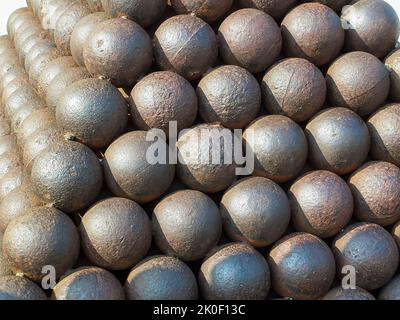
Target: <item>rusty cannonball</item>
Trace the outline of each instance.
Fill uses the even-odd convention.
[[[54,110],[47,108],[41,108],[31,113],[21,124],[18,129],[16,133],[18,141],[22,146],[28,138],[39,130],[47,127],[52,124],[55,124],[56,120]]]
[[[192,190],[183,190],[170,194],[163,198],[153,210],[152,219],[153,235],[155,243],[161,251],[167,254],[176,256],[185,261],[194,261],[202,258],[216,245],[220,238],[222,226],[220,214],[218,208],[212,199],[206,195],[198,191]]]
[[[319,298],[326,294],[330,288],[335,276],[335,262],[333,254],[327,245],[316,236],[306,233],[295,233],[287,236],[276,243],[269,253],[267,260],[271,269],[272,287],[279,296],[299,300],[311,300]]]
[[[197,88],[197,96],[199,100],[199,110],[201,118],[208,123],[219,123],[227,128],[236,129],[242,128],[249,124],[257,115],[260,109],[261,101],[261,92],[260,87],[255,77],[245,69],[237,66],[227,65],[217,68],[202,78]]]
[[[362,221],[370,222],[385,226],[392,224],[400,220],[400,169],[392,163],[375,161],[367,163],[353,173],[348,182],[354,197],[355,205],[355,215]]]
[[[225,64],[237,65],[242,67],[253,73],[262,72],[274,63],[277,59],[281,51],[282,45],[282,39],[280,30],[277,24],[272,17],[260,10],[250,8],[236,11],[229,16],[224,20],[219,28],[218,39],[220,50],[220,55]]]
[[[270,272],[268,264],[263,256],[249,245],[244,243],[231,243],[217,248],[207,256],[201,266],[198,278],[201,293],[204,299],[209,300],[264,300],[268,295],[270,287]]]
[[[47,300],[46,294],[44,292],[38,285],[31,281],[25,278],[20,276],[9,275],[7,276],[0,277],[0,300]]]
[[[332,244],[332,250],[335,256],[337,265],[338,275],[343,276],[342,270],[344,266],[351,266],[355,268],[357,286],[367,290],[374,290],[383,286],[392,278],[396,271],[399,263],[399,251],[394,240],[386,230],[377,224],[367,223],[357,223],[348,227],[335,238]]]
[[[326,77],[328,92],[328,98],[332,106],[347,107],[362,116],[370,115],[373,112],[385,102],[389,94],[390,86],[390,80],[389,73],[384,64],[371,54],[364,52],[352,52],[344,55],[339,58],[329,67]]]
[[[231,142],[233,141],[233,135],[231,131],[218,124],[201,124],[192,128],[181,134],[177,142],[178,161],[177,168],[177,176],[188,188],[201,191],[207,193],[215,193],[224,190],[230,186],[236,177],[236,165],[234,159],[228,155],[233,155],[233,146]]]
[[[325,238],[334,236],[347,225],[351,218],[353,213],[354,205],[353,197],[350,189],[344,180],[332,172],[322,171],[313,171],[302,176],[291,186],[288,192],[288,196],[291,208],[292,218],[292,223],[296,230],[313,234],[319,237]]]
[[[166,0],[101,0],[102,6],[105,12],[114,17],[126,17],[134,21],[140,25],[145,28],[151,25],[161,18],[166,8]]]
[[[283,235],[287,228],[290,220],[290,208],[288,200],[285,193],[280,186],[267,178],[259,177],[253,177],[240,180],[228,189],[223,196],[220,205],[220,210],[223,221],[224,230],[229,237],[236,241],[244,241],[248,242],[255,247],[265,247],[275,242]]]
[[[75,26],[71,35],[70,44],[70,48],[72,56],[75,62],[80,66],[85,66],[83,56],[83,49],[85,44],[89,39],[91,33],[94,27],[98,24],[108,19],[107,13],[102,12],[96,12],[82,18]]]
[[[233,0],[171,0],[172,6],[177,14],[193,14],[210,24],[216,22],[226,14],[229,10],[233,4]]]
[[[118,90],[106,80],[96,79],[89,78],[74,82],[64,90],[57,103],[56,110],[56,120],[59,127],[67,136],[71,136],[76,140],[85,144],[93,149],[98,149],[106,147],[124,132],[128,121],[128,108],[125,100]]]
[[[170,18],[161,24],[155,33],[153,41],[155,57],[157,63],[162,70],[176,72],[189,80],[196,80],[206,73],[209,68],[212,67],[218,56],[218,51],[216,35],[210,26],[198,17],[190,15],[179,15]]]
[[[328,6],[340,14],[343,8],[344,7],[349,4],[352,0],[301,0],[299,1],[304,3],[307,2],[318,2],[327,6]]]
[[[154,142],[146,140],[147,132],[143,131],[133,131],[123,135],[116,140],[107,148],[104,158],[104,173],[106,182],[108,187],[116,196],[128,198],[139,203],[146,203],[154,200],[160,197],[168,188],[172,183],[175,173],[175,166],[167,161],[154,161],[148,157],[149,149],[153,146]]]
[[[31,171],[31,180],[33,189],[40,199],[68,213],[72,212],[76,212],[86,207],[92,203],[100,191],[103,179],[101,166],[97,157],[89,148],[78,142],[69,141],[55,145],[41,153],[34,159]]]
[[[391,84],[390,95],[392,99],[396,102],[400,102],[400,49],[396,50],[389,55],[385,60],[385,64],[388,69],[389,69],[390,73],[390,80]]]
[[[141,130],[148,130],[152,128],[157,128],[162,130],[168,134],[169,125],[171,121],[176,121],[178,132],[192,125],[196,117],[198,109],[198,104],[196,94],[191,84],[183,77],[173,72],[167,71],[162,71],[149,74],[136,84],[130,95],[130,107],[133,121],[135,126]]]
[[[311,161],[315,168],[322,170],[328,170],[340,175],[344,175],[352,172],[358,168],[366,160],[370,146],[370,137],[368,129],[365,123],[357,114],[350,110],[345,108],[330,108],[322,111],[312,118],[305,128],[305,132],[309,143],[309,156]]]
[[[138,24],[130,20],[121,18],[116,18],[104,21],[94,26],[90,35],[83,48],[83,59],[86,67],[93,76],[110,80],[116,87],[128,87],[134,85],[138,79],[146,73],[152,64],[152,49],[150,37]]]
[[[327,91],[325,78],[319,69],[307,60],[299,58],[290,58],[281,61],[274,65],[266,73],[261,84],[265,107],[270,114],[279,114],[287,116],[297,122],[303,122],[310,118],[322,108],[325,102]]]
[[[132,300],[196,300],[198,297],[198,290],[196,278],[190,268],[184,262],[174,257],[157,255],[144,260],[133,268],[128,277],[125,284],[125,290],[127,299]]]
[[[318,66],[322,66],[330,63],[341,53],[345,38],[345,33],[342,27],[341,21],[337,14],[330,8],[324,5],[317,3],[307,3],[299,5],[295,8],[283,19],[281,27],[282,28],[283,46],[286,56],[291,57],[297,57],[306,59]]]
[[[367,124],[371,137],[371,148],[370,152],[373,159],[390,162],[400,167],[400,104],[388,104],[380,109],[368,119]]]
[[[387,284],[380,290],[378,297],[379,300],[400,300],[400,275],[397,275]]]
[[[125,300],[125,296],[122,285],[114,275],[108,271],[97,267],[81,267],[65,277],[57,283],[53,290],[52,299],[59,300]]]
[[[96,265],[112,270],[122,270],[130,268],[141,260],[145,256],[151,245],[151,224],[145,211],[137,204],[132,200],[121,198],[110,198],[97,203],[88,210],[83,217],[80,225],[80,229],[82,248],[87,258]]]
[[[285,182],[297,176],[297,175],[306,163],[308,147],[306,138],[300,126],[289,118],[279,115],[270,115],[259,118],[252,122],[248,128],[244,131],[243,138],[246,145],[246,152],[252,152],[254,155],[254,171],[253,175],[266,177],[276,182],[281,183]]]
[[[297,0],[239,0],[240,5],[244,8],[254,8],[263,11],[271,16],[276,20],[279,21],[293,8],[297,5]]]
[[[54,266],[57,279],[67,270],[72,267],[78,257],[79,251],[79,235],[77,229],[70,218],[62,212],[54,208],[46,207],[32,209],[27,213],[11,221],[4,234],[3,243],[3,253],[10,265],[13,272],[21,274],[35,281],[40,281],[44,275],[42,272],[43,267],[49,265]]]
[[[374,296],[370,293],[364,289],[357,287],[354,289],[344,289],[341,285],[330,290],[321,300],[372,300],[376,300]]]
[[[361,0],[356,2],[344,11],[341,18],[346,28],[346,49],[349,51],[364,51],[372,54],[379,58],[385,57],[388,53],[394,49],[400,33],[399,28],[400,27],[399,18],[390,4],[380,0]]]

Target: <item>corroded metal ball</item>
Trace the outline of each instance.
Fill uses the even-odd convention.
[[[7,276],[0,277],[0,300],[47,300],[46,295],[37,284],[25,278],[18,276],[11,275]]]
[[[196,94],[190,83],[183,77],[173,72],[166,71],[152,73],[143,78],[133,89],[130,95],[130,104],[133,121],[136,127],[142,130],[148,130],[152,128],[157,128],[162,130],[168,134],[170,121],[176,121],[178,132],[183,129],[191,126],[197,116],[198,106]]]
[[[390,162],[400,167],[400,104],[388,104],[380,109],[368,119],[367,124],[371,137],[371,148],[370,152],[373,159]]]
[[[400,102],[400,49],[398,49],[390,54],[384,61],[387,68],[389,69],[390,73],[390,80],[391,84],[390,95],[392,99],[396,102]]]
[[[124,300],[125,296],[122,285],[114,275],[108,271],[97,267],[83,267],[76,270],[58,282],[53,290],[52,298],[58,300]]]
[[[155,256],[144,260],[133,268],[128,277],[125,284],[125,290],[127,299],[132,300],[196,300],[198,297],[198,290],[196,278],[191,270],[185,263],[174,257],[166,256]]]
[[[45,207],[32,209],[27,213],[11,221],[4,234],[3,243],[3,253],[14,273],[22,274],[31,279],[39,282],[45,274],[42,273],[42,267],[50,265],[55,268],[57,278],[64,274],[68,269],[72,267],[78,257],[79,251],[79,235],[77,229],[70,218],[65,214],[55,208]]]
[[[339,231],[347,225],[353,215],[354,203],[351,191],[344,180],[332,172],[326,171],[312,171],[299,178],[290,188],[288,192],[288,197],[291,205],[292,223],[296,230],[313,234],[319,237],[326,238],[336,235]]]
[[[0,179],[2,178],[8,173],[15,168],[19,166],[21,166],[22,163],[18,150],[12,150],[7,152],[0,156]]]
[[[370,137],[368,129],[365,123],[357,114],[350,110],[345,108],[330,108],[322,111],[312,118],[305,128],[305,132],[309,143],[309,152],[310,159],[315,168],[323,170],[328,170],[341,175],[347,174],[357,169],[366,160],[370,146]]]
[[[278,21],[282,19],[291,9],[297,5],[297,0],[239,0],[240,5],[245,8],[254,8],[263,11],[271,16]]]
[[[287,228],[290,220],[290,208],[288,200],[284,191],[275,183],[267,178],[259,177],[253,177],[240,180],[228,189],[223,196],[220,205],[220,211],[222,216],[224,229],[228,236],[236,241],[246,241],[255,247],[265,247],[277,241],[283,234]]]
[[[42,108],[35,111],[28,116],[21,124],[18,129],[17,134],[18,141],[22,146],[26,140],[38,130],[43,129],[56,122],[54,110],[47,108]]]
[[[100,163],[97,157],[89,148],[78,142],[69,141],[52,146],[47,149],[36,157],[33,162],[31,172],[31,179],[33,190],[43,201],[56,207],[68,213],[76,212],[86,207],[91,204],[99,193],[102,185],[103,179],[102,171]]]
[[[153,55],[150,37],[141,26],[131,20],[120,18],[106,20],[97,24],[93,29],[83,49],[83,59],[86,67],[93,76],[108,79],[118,87],[128,87],[134,85],[137,80],[147,72],[151,65]]]
[[[10,193],[13,190],[21,185],[26,181],[28,180],[28,176],[27,176],[23,167],[24,166],[17,166],[12,169],[0,179],[0,201],[2,201],[6,195]]]
[[[346,9],[343,13],[341,18],[346,27],[346,49],[349,51],[364,51],[372,54],[379,58],[385,57],[390,51],[394,49],[400,32],[399,29],[400,25],[398,16],[390,4],[380,0],[361,0],[355,2],[352,6]]]
[[[272,115],[259,118],[252,122],[243,134],[243,138],[246,144],[246,152],[253,152],[255,161],[254,175],[266,177],[276,182],[280,183],[285,182],[295,177],[303,167],[307,159],[307,154],[308,148],[306,138],[301,128],[292,119],[279,115]]]
[[[154,209],[152,216],[152,221],[154,241],[160,250],[167,254],[174,255],[185,261],[194,261],[202,258],[216,245],[220,238],[221,234],[222,224],[220,214],[218,208],[212,199],[206,195],[198,191],[192,190],[183,190],[171,194],[162,199]]]
[[[385,226],[392,224],[400,220],[400,169],[396,166],[390,163],[377,161],[367,163],[353,173],[348,182],[354,197],[355,205],[355,215],[362,221],[370,222]]]
[[[105,153],[104,162],[104,171],[106,183],[111,191],[116,195],[120,197],[127,197],[139,203],[144,203],[152,201],[160,197],[166,191],[173,181],[175,172],[175,165],[166,163],[149,163],[148,154],[148,150],[152,147],[154,142],[146,140],[146,131],[133,131],[123,135],[113,142],[108,148]]]
[[[370,293],[364,289],[358,287],[354,289],[343,289],[343,287],[339,286],[332,289],[323,297],[322,296],[322,300],[375,300],[375,297]]]
[[[319,298],[328,292],[335,277],[335,262],[333,254],[327,245],[316,236],[306,233],[294,233],[278,241],[271,250],[267,259],[271,269],[272,287],[276,293],[282,297],[290,298],[298,300],[310,300]]]
[[[179,15],[168,19],[162,23],[155,33],[153,41],[156,61],[161,69],[167,71],[174,71],[189,80],[194,80],[199,78],[206,73],[209,68],[212,67],[218,55],[217,39],[214,32],[210,26],[198,17],[190,15]]]
[[[208,255],[201,266],[198,277],[201,293],[204,299],[211,300],[262,300],[266,298],[269,292],[270,286],[270,273],[268,265],[264,257],[249,245],[242,243],[231,243],[216,249]]]
[[[197,94],[199,101],[199,107],[200,115],[205,122],[210,123],[214,122],[219,123],[228,128],[235,129],[243,128],[251,122],[259,112],[261,103],[261,94],[260,87],[255,77],[245,69],[237,66],[228,65],[219,67],[208,74],[201,80],[197,88]]]
[[[377,289],[383,286],[392,278],[396,271],[399,263],[399,251],[394,240],[388,232],[379,225],[370,223],[357,223],[347,228],[335,238],[332,244],[332,250],[335,256],[339,276],[345,276],[342,272],[344,266],[351,266],[355,268],[357,286],[369,290]]]
[[[395,277],[387,284],[380,290],[378,297],[379,300],[400,300],[400,275],[398,275]]]
[[[151,224],[145,211],[137,204],[132,200],[121,198],[110,198],[97,203],[88,210],[83,217],[80,226],[80,230],[82,246],[86,256],[90,261],[96,265],[112,270],[122,270],[130,268],[142,259],[150,248],[151,242]]]
[[[283,46],[286,56],[291,57],[297,57],[306,59],[318,66],[322,66],[332,62],[341,52],[345,38],[345,33],[342,27],[341,21],[337,14],[327,6],[317,3],[306,3],[296,7],[283,19],[281,27],[282,28]]]
[[[235,172],[236,165],[232,158],[228,156],[233,154],[233,135],[231,131],[218,124],[201,124],[192,128],[180,135],[177,144],[178,153],[177,176],[188,188],[208,193],[215,193],[224,190],[232,184],[236,177]]]
[[[390,83],[389,73],[384,64],[371,54],[364,52],[352,52],[344,55],[339,58],[329,67],[326,77],[328,92],[328,98],[333,106],[347,107],[362,116],[369,115],[384,103],[389,95]]]
[[[272,17],[260,10],[250,8],[236,11],[229,16],[224,20],[219,28],[218,39],[220,51],[220,55],[225,64],[236,65],[240,66],[253,73],[262,72],[274,63],[277,59],[281,51],[282,45],[282,40],[281,33],[278,26]]]
[[[193,14],[202,19],[208,23],[214,23],[226,14],[233,4],[233,0],[171,0],[171,4],[176,12],[176,13],[181,14]]]
[[[281,61],[274,65],[266,73],[261,84],[265,107],[270,114],[279,114],[287,116],[297,122],[303,122],[310,118],[322,108],[325,102],[327,90],[324,76],[319,69],[307,60],[298,58],[290,58]]]

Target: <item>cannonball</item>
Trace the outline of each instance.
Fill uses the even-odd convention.
[[[43,291],[38,285],[31,281],[27,279],[20,276],[9,275],[7,276],[0,277],[0,300],[47,300],[46,294]]]
[[[57,283],[53,290],[52,299],[59,300],[125,300],[125,295],[121,284],[113,274],[106,270],[96,267],[82,267],[72,272],[72,273],[65,277]]]
[[[27,7],[23,7],[15,10],[10,14],[7,20],[7,32],[10,38],[10,40],[13,40],[13,30],[14,32],[16,25],[14,24],[18,21],[22,21],[27,17],[28,17],[33,19],[32,12]]]
[[[27,71],[29,72],[30,69],[34,61],[39,57],[43,55],[50,54],[60,56],[60,51],[59,51],[51,40],[47,39],[46,41],[42,41],[38,43],[34,46],[32,48],[27,54],[26,56],[23,64]]]
[[[123,133],[128,121],[128,111],[127,104],[117,88],[105,80],[88,78],[75,82],[66,88],[58,100],[56,110],[56,119],[58,127],[65,132],[67,136],[73,137],[74,139],[83,143],[93,149],[98,149],[108,147],[110,143]]]
[[[190,14],[194,15],[211,24],[215,22],[224,16],[229,10],[233,4],[233,0],[171,0],[171,4],[177,14]]]
[[[242,67],[253,73],[262,72],[270,66],[277,60],[282,48],[282,39],[280,30],[277,24],[272,17],[260,10],[250,8],[236,11],[227,17],[219,27],[218,40],[220,51],[220,55],[225,64],[237,65]]]
[[[200,124],[184,132],[180,136],[176,144],[178,153],[177,176],[188,188],[207,193],[215,193],[224,190],[229,187],[236,178],[236,165],[233,158],[228,156],[233,154],[233,135],[231,131],[218,124]]]
[[[221,231],[222,227],[221,218],[218,208],[211,198],[201,192],[193,190],[183,190],[170,194],[163,198],[153,210],[152,219],[153,235],[155,243],[161,251],[167,254],[176,256],[185,261],[194,261],[203,258],[217,243],[221,235]]]
[[[30,85],[29,84],[29,79],[25,72],[25,75],[18,76],[13,78],[14,79],[8,78],[10,79],[3,78],[5,85],[4,89],[3,89],[1,98],[0,103],[3,107],[9,98],[14,92],[22,87]],[[0,87],[1,87],[1,83],[0,82]],[[1,88],[0,89],[1,92]]]
[[[107,148],[104,158],[104,174],[107,185],[114,194],[120,197],[129,198],[139,203],[146,203],[154,200],[160,197],[168,188],[171,184],[173,180],[175,172],[175,166],[167,161],[161,162],[150,163],[148,155],[149,149],[153,146],[154,142],[146,140],[147,132],[143,131],[133,131],[123,135],[116,140]]]
[[[314,167],[321,170],[328,170],[340,175],[344,175],[352,172],[362,165],[366,159],[370,148],[370,137],[368,129],[363,120],[355,113],[347,108],[329,108],[322,111],[312,118],[305,128],[305,133],[307,137],[309,145],[309,157]]]
[[[327,91],[325,78],[319,69],[307,60],[299,58],[289,58],[281,61],[274,65],[266,72],[261,85],[266,110],[271,114],[277,114],[284,115],[297,122],[302,122],[307,120],[320,110],[324,105],[326,98]]]
[[[27,213],[11,221],[5,231],[3,241],[3,253],[14,273],[22,274],[27,277],[35,281],[40,281],[44,275],[42,272],[42,267],[50,265],[54,267],[57,279],[67,270],[72,267],[78,257],[79,251],[79,235],[77,230],[71,219],[64,213],[54,208],[47,207],[33,208]]]
[[[239,0],[240,5],[244,8],[254,8],[263,11],[271,16],[276,20],[279,21],[293,8],[297,5],[297,0]]]
[[[199,109],[201,118],[208,123],[212,123],[217,122],[226,127],[232,129],[239,129],[244,127],[250,123],[257,115],[260,109],[261,101],[261,92],[260,87],[255,77],[245,69],[237,66],[228,65],[217,68],[201,79],[196,91],[199,101]]]
[[[19,166],[21,166],[22,162],[20,158],[20,154],[19,154],[18,150],[11,150],[7,152],[0,156],[0,179],[2,178],[13,169]]]
[[[340,14],[343,8],[344,7],[349,4],[352,0],[300,0],[300,2],[318,2],[327,6],[328,6]]]
[[[334,236],[348,224],[353,214],[354,204],[353,197],[350,189],[344,180],[332,172],[320,170],[321,171],[312,171],[299,178],[289,189],[288,194],[292,216],[292,223],[296,230],[313,234],[319,237],[326,238]]]
[[[357,287],[354,289],[344,289],[343,287],[339,286],[330,290],[321,300],[360,300],[358,301],[365,300],[376,300],[374,296],[372,294],[365,290],[361,288]]]
[[[101,166],[97,157],[89,148],[78,142],[68,141],[68,142],[57,144],[41,153],[34,159],[31,171],[31,180],[33,189],[40,199],[68,213],[72,212],[76,212],[86,207],[92,203],[100,191],[103,179]]]
[[[29,102],[25,105],[21,107],[10,117],[10,121],[11,127],[14,132],[18,131],[20,126],[24,120],[28,117],[34,112],[38,110],[46,108],[46,104],[45,103],[42,99],[38,99],[31,102]]]
[[[266,178],[260,177],[252,177],[240,180],[230,187],[224,194],[220,203],[220,210],[223,221],[224,230],[229,237],[236,241],[245,241],[256,247],[265,247],[275,242],[283,235],[287,228],[290,220],[290,206],[286,195],[279,185]]]
[[[344,55],[339,58],[329,67],[326,77],[328,92],[328,98],[332,106],[347,107],[362,116],[370,115],[373,112],[385,102],[389,94],[390,86],[390,80],[389,73],[384,64],[371,54],[363,52],[352,52]]]
[[[335,262],[333,254],[327,245],[316,236],[306,233],[295,233],[287,236],[276,243],[269,253],[267,260],[271,269],[272,287],[279,296],[299,300],[311,300],[319,298],[326,294],[330,288],[335,276]]]
[[[301,128],[292,119],[279,115],[270,115],[261,117],[252,122],[244,132],[243,137],[246,147],[246,153],[251,152],[254,156],[254,170],[253,175],[266,177],[276,182],[281,183],[288,181],[298,175],[306,162],[308,148],[306,138]]]
[[[53,109],[47,108],[41,108],[31,113],[20,125],[16,134],[19,142],[22,146],[28,138],[32,135],[36,133],[38,130],[46,128],[50,125],[55,124],[56,119],[55,118],[55,114]]]
[[[344,11],[341,18],[346,28],[346,49],[349,51],[364,51],[372,54],[379,58],[385,57],[388,53],[394,49],[400,33],[399,30],[400,25],[398,16],[390,4],[380,0],[360,0],[355,3]]]
[[[207,300],[264,300],[268,295],[270,287],[270,270],[268,265],[263,256],[249,245],[244,243],[231,243],[216,249],[210,253],[201,266],[198,278],[200,288],[203,298]]]
[[[151,224],[145,211],[137,204],[132,200],[121,198],[110,198],[97,203],[88,210],[83,217],[80,226],[81,241],[83,250],[87,258],[96,265],[112,270],[122,270],[130,268],[141,260],[146,254],[150,247],[152,238],[151,231]]]
[[[379,300],[400,300],[400,275],[397,275],[387,284],[380,290],[378,297]]]
[[[28,69],[29,80],[33,87],[37,88],[38,84],[38,81],[42,72],[45,68],[47,64],[56,59],[59,57],[59,52],[56,50],[52,50],[47,53],[45,53],[41,54],[34,59],[30,65],[29,71]]]
[[[178,132],[192,125],[197,115],[198,105],[196,94],[190,83],[183,77],[173,72],[166,71],[152,73],[142,79],[133,89],[130,95],[130,107],[133,121],[135,126],[141,130],[148,130],[152,128],[157,128],[162,130],[168,134],[169,125],[171,121],[176,121]]]
[[[28,178],[23,167],[24,166],[18,166],[13,168],[6,174],[0,180],[0,201],[2,201],[6,195],[10,193],[10,192],[23,184],[23,182],[27,180]]]
[[[395,101],[396,102],[400,102],[400,50],[395,50],[397,51],[392,52],[384,61],[387,68],[389,69],[390,73],[390,78],[391,86],[390,93],[391,99]]]
[[[390,162],[400,167],[400,104],[388,104],[380,109],[368,119],[367,124],[371,137],[371,148],[370,153],[373,159]]]
[[[331,63],[340,53],[343,47],[345,38],[345,33],[338,15],[330,8],[319,3],[307,3],[299,5],[295,8],[283,19],[281,27],[282,28],[283,48],[286,56],[291,57],[297,57],[306,59],[318,66],[322,66]]]
[[[393,276],[397,269],[399,261],[399,251],[394,240],[386,230],[377,224],[369,223],[357,223],[352,225],[347,228],[335,238],[332,244],[332,250],[336,259],[338,274],[343,276],[342,271],[344,266],[353,266],[355,269],[357,286],[361,287],[367,290],[374,290],[379,288],[386,284]]]
[[[48,37],[48,33],[44,32],[41,32],[37,34],[34,34],[29,37],[22,43],[20,48],[18,52],[19,60],[22,65],[24,64],[25,58],[26,56],[33,47],[39,43],[47,41],[49,41]]]
[[[128,87],[134,85],[138,79],[146,73],[152,64],[152,50],[151,41],[147,33],[136,23],[127,19],[116,18],[101,22],[94,26],[89,38],[83,49],[83,57],[85,65],[90,73],[96,77],[101,77],[109,80],[118,87]]]
[[[167,256],[155,256],[144,260],[133,268],[128,277],[125,284],[125,290],[127,299],[132,300],[196,300],[198,297],[198,290],[196,278],[188,266],[183,262],[175,257]]]
[[[368,162],[351,175],[348,182],[354,197],[355,205],[355,216],[362,221],[370,222],[378,224],[382,226],[387,226],[400,220],[400,169],[396,166],[387,162],[373,161],[375,162]]]
[[[3,111],[6,117],[10,117],[16,113],[18,109],[27,105],[28,103],[33,104],[38,104],[43,102],[39,97],[35,90],[29,85],[22,85],[19,89],[15,90],[5,102],[4,109]]]
[[[156,31],[153,39],[155,58],[157,63],[162,70],[169,71],[174,71],[189,80],[195,80],[201,77],[213,66],[217,58],[218,54],[217,40],[214,32],[210,26],[198,17],[190,15],[179,15],[170,18],[163,22]]]
[[[101,0],[102,6],[105,12],[114,17],[126,17],[134,21],[143,27],[148,27],[160,19],[164,12],[166,8],[166,0]]]
[[[82,18],[75,26],[71,35],[70,44],[70,48],[72,56],[75,62],[80,66],[85,66],[83,55],[83,49],[85,44],[89,39],[91,33],[94,27],[98,24],[108,19],[107,13],[101,12],[96,12]]]

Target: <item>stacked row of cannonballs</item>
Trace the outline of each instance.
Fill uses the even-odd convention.
[[[399,253],[400,237],[400,76],[400,51],[394,51],[399,32],[399,20],[392,8],[381,0],[361,0],[341,11],[350,0],[297,1],[293,0],[173,0],[169,2],[162,0],[30,0],[27,7],[16,10],[8,19],[8,35],[0,37],[0,92],[1,96],[0,147],[0,299],[155,299],[256,299],[277,298],[308,299],[400,299]],[[196,139],[203,129],[244,129],[243,140],[255,157],[253,176],[236,176],[237,164],[202,164],[185,161],[212,151],[209,142]],[[176,164],[150,163],[147,152],[154,143],[145,137],[150,129],[160,128],[168,137],[170,121],[176,121],[178,129],[192,128],[180,136],[176,144],[181,161]],[[356,274],[354,289],[341,287],[341,277]],[[233,133],[228,130],[223,133],[232,139]],[[58,283],[51,290],[52,279]]]

